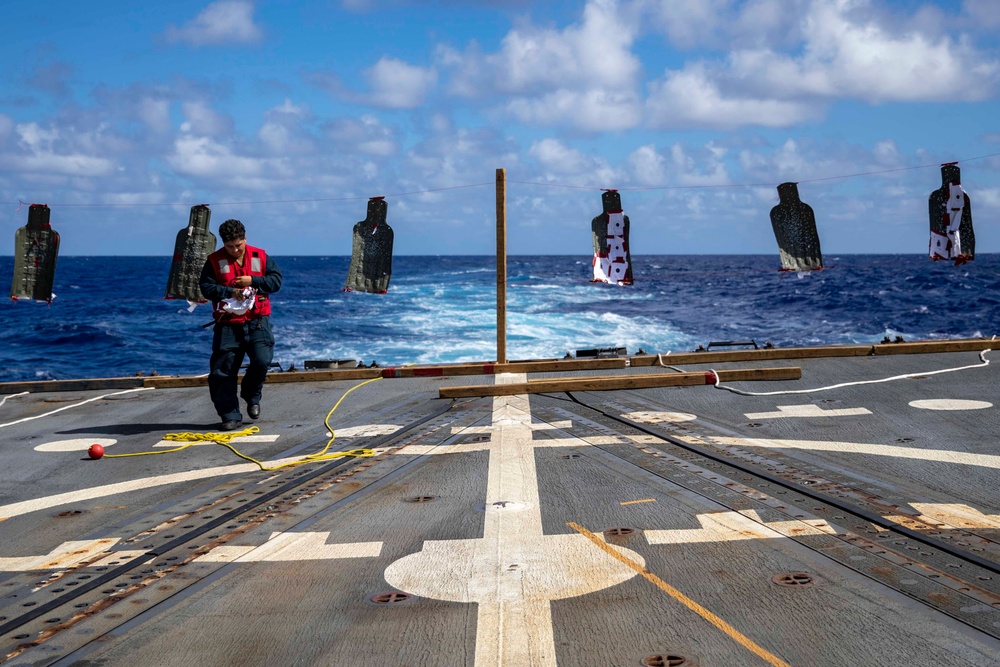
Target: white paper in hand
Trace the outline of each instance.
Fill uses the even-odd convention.
[[[238,315],[243,315],[254,306],[256,290],[251,287],[245,287],[232,298],[222,300],[224,311]]]

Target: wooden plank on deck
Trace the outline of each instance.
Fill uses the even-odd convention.
[[[441,387],[438,394],[442,398],[459,398],[574,391],[601,391],[676,386],[692,386],[714,384],[716,375],[711,372],[630,375],[543,379],[511,384]],[[801,367],[783,367],[716,371],[721,382],[801,379]]]

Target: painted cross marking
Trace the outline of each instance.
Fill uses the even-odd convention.
[[[777,406],[777,412],[745,413],[745,418],[752,419],[793,418],[849,416],[871,414],[869,410],[862,408],[837,409],[825,410],[814,404],[803,404],[805,405]]]
[[[594,549],[586,537],[579,534],[543,534],[534,448],[552,446],[551,441],[534,441],[527,395],[495,397],[491,442],[478,444],[489,452],[483,538],[425,541],[421,550],[392,563],[384,572],[386,582],[400,590],[428,598],[478,604],[475,664],[480,667],[506,665],[555,666],[556,660],[550,601],[579,596],[622,583],[637,573],[602,551]],[[524,382],[524,374],[498,374],[497,383]],[[613,549],[644,565],[644,559],[635,552],[613,545]],[[578,447],[581,441],[568,439]]]

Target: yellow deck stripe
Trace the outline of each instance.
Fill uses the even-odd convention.
[[[585,528],[570,521],[567,525],[586,537],[609,555],[631,568],[672,597],[714,625],[739,644],[776,667],[791,667],[788,663],[762,648],[718,616],[655,575],[647,571],[642,565],[619,553],[613,549],[596,535]]]

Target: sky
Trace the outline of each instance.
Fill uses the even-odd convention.
[[[508,254],[592,254],[591,219],[602,211],[601,189],[618,188],[630,222],[632,254],[778,253],[769,217],[780,182],[797,182],[801,198],[814,210],[824,253],[926,253],[929,239],[928,194],[941,186],[940,164],[957,161],[971,202],[978,252],[1000,252],[1000,2],[993,0],[556,0],[540,3],[517,0],[175,0],[171,2],[7,0],[0,61],[0,254],[12,255],[15,230],[27,222],[27,203],[46,203],[67,255],[168,255],[192,205],[210,204],[213,231],[228,217],[244,221],[248,242],[276,255],[350,255],[352,227],[365,217],[368,197],[385,195],[396,255],[493,255],[496,250],[496,170],[505,169]]]

